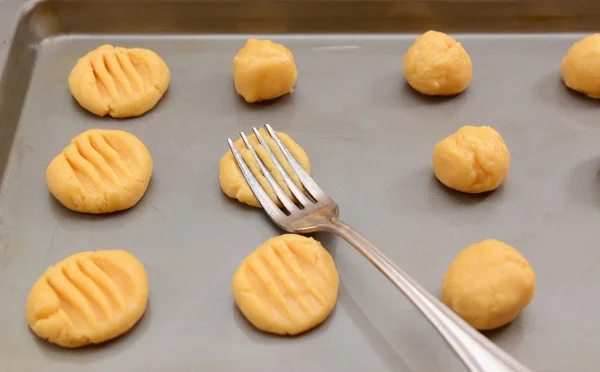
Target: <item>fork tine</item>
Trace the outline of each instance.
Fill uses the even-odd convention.
[[[271,216],[281,218],[286,216],[271,199],[254,176],[244,161],[241,155],[230,138],[228,138],[228,143],[236,161],[242,172],[246,180],[257,199],[267,213]]]
[[[244,133],[240,131],[240,134],[246,146],[251,152],[254,157],[262,173],[265,177],[278,198],[289,212],[291,212],[297,209],[296,205],[292,201],[286,194],[271,174],[264,164],[260,158]]]
[[[305,207],[312,203],[304,194],[298,187],[288,174],[270,148],[268,144],[264,138],[254,126],[252,129],[259,141],[266,150],[276,167],[278,171],[282,176],[286,184],[298,201]]]
[[[290,165],[300,180],[303,185],[309,192],[315,200],[321,197],[325,194],[324,192],[308,174],[291,153],[279,138],[273,129],[269,124],[265,124],[265,126],[271,136],[275,141],[281,150]]]

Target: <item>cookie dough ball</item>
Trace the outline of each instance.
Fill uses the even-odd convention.
[[[497,131],[488,126],[477,127],[473,126],[465,126],[436,144],[433,151],[433,169],[438,180],[448,187],[466,193],[480,193],[494,190],[506,181],[510,166],[510,153],[501,136]]]
[[[565,56],[562,61],[561,68],[562,78],[566,86],[575,91],[579,92],[596,99],[600,98],[600,34],[593,34],[582,39],[573,44]]]
[[[282,45],[268,40],[249,39],[245,45],[234,58],[233,65],[234,82],[237,93],[250,103],[274,99],[292,92],[297,79],[297,70],[292,53]]]
[[[69,88],[76,101],[84,108],[92,113],[101,117],[108,115],[115,118],[122,118],[139,116],[151,110],[158,102],[167,90],[170,80],[170,72],[164,61],[154,52],[148,49],[136,48],[129,49],[107,45],[103,45],[80,58],[69,75]]]
[[[259,330],[282,335],[296,335],[312,329],[323,322],[330,314],[334,308],[338,297],[339,281],[338,273],[332,257],[315,239],[293,234],[285,234],[266,241],[244,260],[234,275],[232,283],[233,294],[237,305],[246,318]]]
[[[142,264],[132,254],[119,250],[84,252],[73,255],[47,269],[33,285],[26,301],[26,318],[29,325],[36,335],[53,343],[66,348],[75,348],[104,342],[117,337],[129,331],[138,321],[146,310],[149,292],[147,274]]]
[[[153,161],[147,148],[139,139],[132,134],[119,130],[109,130],[91,129],[76,136],[67,147],[51,161],[46,171],[47,184],[52,195],[62,204],[69,209],[78,212],[93,214],[107,213],[124,210],[132,207],[138,203],[146,192],[153,171]]]
[[[472,245],[460,252],[450,265],[444,277],[442,287],[442,301],[473,327],[479,330],[489,330],[497,328],[512,322],[531,301],[534,295],[536,282],[536,277],[532,268],[527,260],[514,248],[497,240],[489,239]]]
[[[262,208],[240,170],[231,150],[228,150],[226,154],[220,159],[219,178],[221,188],[226,195],[252,207]],[[246,148],[242,138],[239,138],[234,144],[257,179],[270,197],[279,207],[283,207],[269,183],[262,173],[251,151]],[[261,145],[255,134],[247,137],[262,161],[289,198],[295,202],[298,201],[289,189],[270,157],[267,150]],[[261,128],[259,132],[266,141],[275,156],[299,189],[307,193],[276,143],[265,129]],[[302,167],[310,174],[310,163],[307,154],[293,139],[284,133],[276,132],[277,135]]]
[[[433,31],[428,31],[417,38],[413,45],[409,48],[404,57],[404,74],[407,81],[412,88],[425,95],[442,96],[455,95],[462,92],[469,86],[472,76],[472,62],[466,51],[460,43],[444,33]]]

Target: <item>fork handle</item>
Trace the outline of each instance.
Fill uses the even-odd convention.
[[[353,246],[375,266],[395,285],[402,291],[433,325],[455,351],[468,369],[474,372],[502,372],[506,371],[531,372],[527,368],[518,362],[473,328],[445,305],[429,293],[360,234],[342,222],[334,218],[329,224],[322,226],[324,230],[334,233],[342,237]]]

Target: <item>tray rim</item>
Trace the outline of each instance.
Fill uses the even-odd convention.
[[[419,34],[430,29],[436,29],[455,35],[474,34],[500,35],[521,34],[577,34],[595,32],[600,21],[600,1],[588,0],[326,0],[74,0],[3,0],[0,5],[16,13],[0,15],[9,17],[13,22],[3,22],[9,33],[0,49],[0,137],[10,137],[6,146],[0,147],[0,198],[14,138],[37,58],[37,48],[43,41],[78,35],[174,35],[287,35],[378,35]],[[100,12],[88,11],[94,7],[105,6],[111,3],[133,7],[162,6],[159,18],[146,19],[145,25],[150,27],[140,31],[122,26],[128,22],[112,24],[110,31],[88,28],[90,17],[102,18]],[[174,31],[159,22],[180,11],[180,7],[220,9],[219,18],[202,17],[203,12],[183,12],[183,28],[192,24],[202,24],[208,26],[185,31]],[[458,27],[449,27],[439,20],[435,10],[443,9],[445,18],[464,16],[464,9],[473,4],[477,4],[468,20],[480,19],[475,28],[463,27],[469,22],[457,22]],[[346,27],[329,29],[325,26],[332,16],[351,24],[353,29]],[[311,6],[320,6],[323,12],[306,11]],[[310,30],[297,26],[306,22],[316,29]],[[214,25],[227,23],[225,28],[211,29]],[[78,18],[85,20],[74,24],[68,22]],[[362,10],[359,17],[352,14],[358,9]],[[512,16],[516,22],[506,23]],[[252,9],[262,5],[258,12]],[[123,12],[127,21],[129,12]],[[88,12],[81,15],[82,8]],[[286,11],[291,6],[294,12]]]

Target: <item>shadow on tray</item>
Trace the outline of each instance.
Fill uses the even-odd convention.
[[[533,92],[538,99],[564,108],[576,110],[597,109],[600,102],[600,100],[592,98],[584,94],[575,91],[567,87],[564,83],[559,74],[558,78],[555,73],[541,77],[534,87]]]
[[[585,207],[591,207],[595,209],[600,209],[600,158],[591,158],[593,159],[588,159],[577,165],[575,167],[571,173],[569,185],[569,192],[572,196],[575,199]]]
[[[96,363],[99,357],[108,357],[125,352],[129,349],[129,345],[134,344],[143,337],[151,323],[151,302],[149,299],[147,310],[137,324],[124,334],[114,339],[98,345],[91,345],[84,347],[72,349],[66,349],[50,343],[38,337],[30,330],[31,336],[35,338],[37,348],[50,359],[68,363],[81,364]]]
[[[409,97],[414,100],[420,103],[429,104],[442,104],[456,99],[460,99],[463,94],[459,94],[448,96],[430,96],[422,94],[413,89],[407,82],[403,82],[405,83],[400,85],[400,97]]]
[[[116,218],[120,216],[123,216],[131,212],[133,208],[127,210],[114,212],[105,214],[99,214],[99,215],[83,213],[78,213],[70,210],[61,204],[53,195],[49,193],[48,196],[51,207],[52,214],[58,219],[59,218],[63,221],[77,220],[78,221],[93,221],[100,218],[104,219],[111,218]]]
[[[503,188],[502,186],[497,189],[493,191],[476,194],[470,194],[457,191],[445,186],[432,173],[430,184],[430,190],[437,191],[446,196],[450,200],[457,204],[464,205],[474,204],[482,202],[488,198],[492,195],[496,196],[500,196],[503,192]]]
[[[510,343],[513,344],[518,343],[522,338],[524,331],[524,324],[527,322],[523,319],[528,315],[526,310],[521,314],[512,322],[504,326],[494,330],[480,332],[485,336],[492,341],[496,343],[501,347],[503,347],[502,342],[510,339]]]

